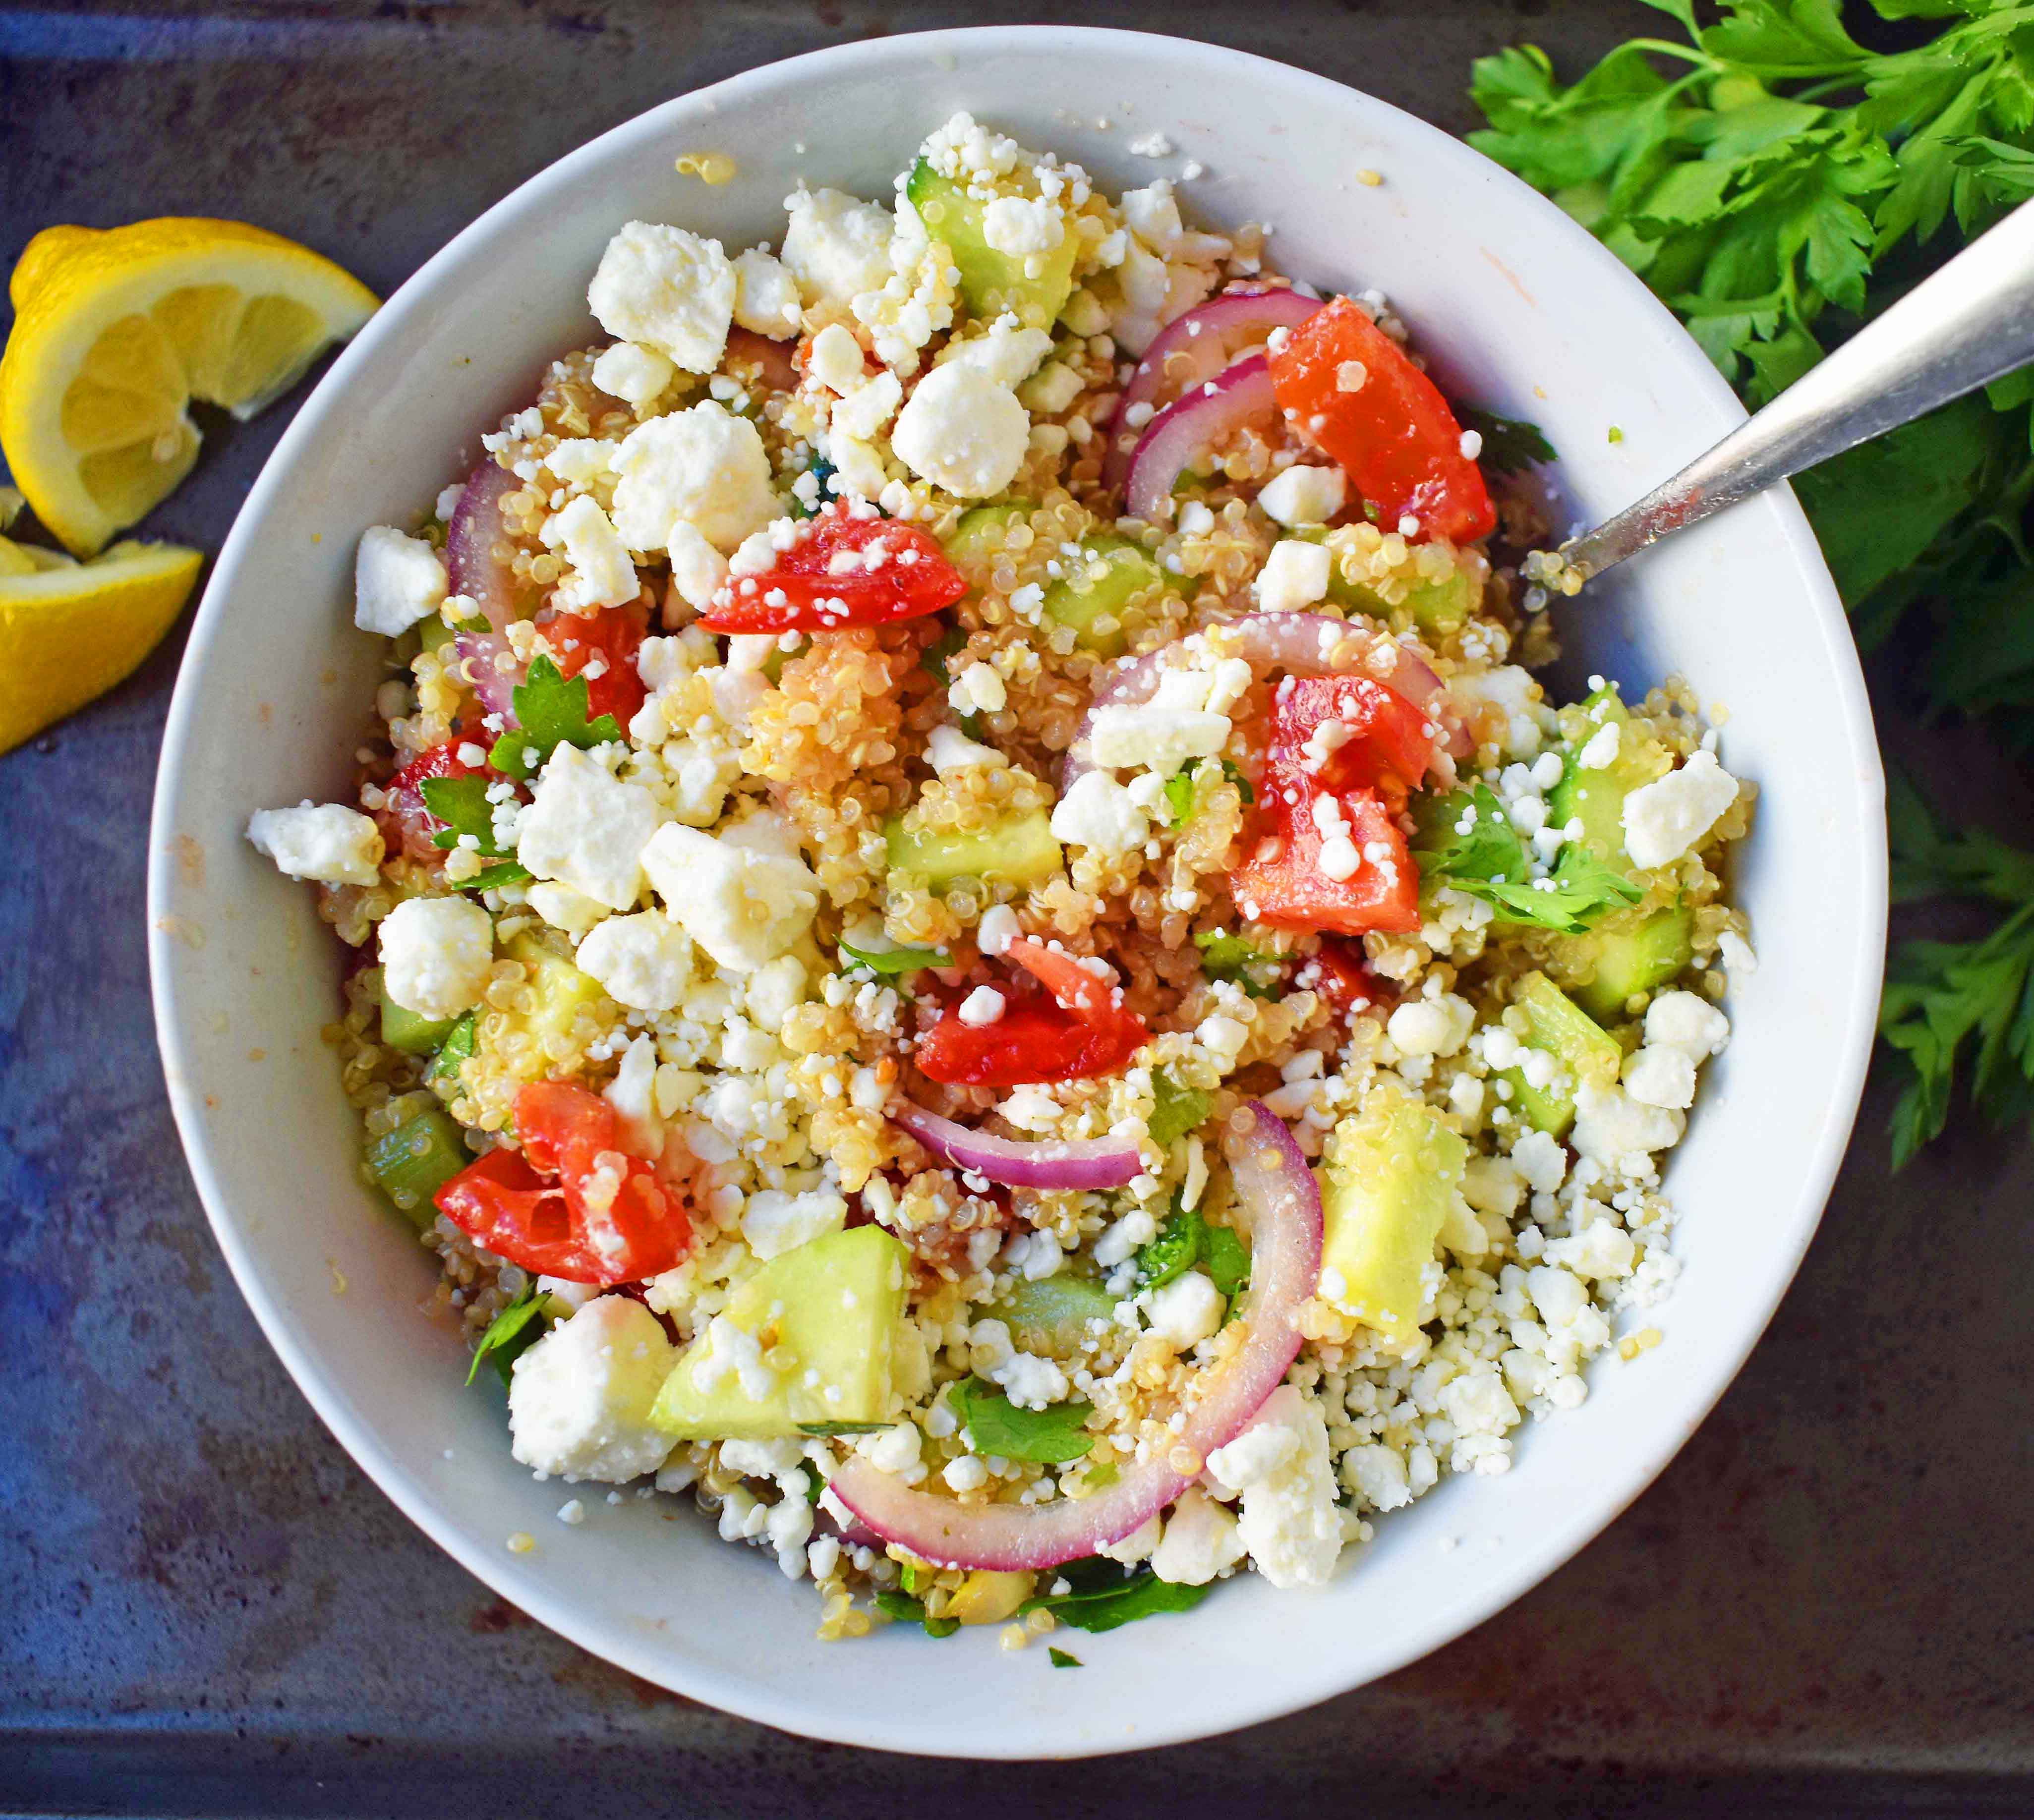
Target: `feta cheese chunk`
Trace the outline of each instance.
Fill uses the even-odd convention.
[[[673,361],[655,349],[623,340],[597,355],[591,371],[593,381],[600,390],[638,409],[656,400],[670,385],[677,370]]]
[[[991,325],[986,333],[955,341],[944,350],[940,363],[971,366],[997,385],[1015,388],[1030,374],[1051,349],[1051,337],[1043,329],[1019,327],[1014,316],[1004,315]]]
[[[914,474],[960,498],[989,497],[1004,490],[1014,478],[1026,456],[1030,429],[1029,416],[1011,389],[972,363],[954,359],[936,367],[921,381],[897,418],[891,441],[895,454]]]
[[[670,526],[667,544],[673,591],[685,605],[697,611],[704,611],[728,576],[728,560],[688,520],[679,520]],[[671,624],[672,606],[666,602],[666,624]]]
[[[613,523],[629,549],[647,552],[669,550],[683,523],[717,550],[730,554],[749,535],[766,527],[779,511],[768,457],[755,425],[711,400],[642,423],[621,441],[611,463],[619,478],[614,490]]]
[[[1288,527],[1323,524],[1341,512],[1346,497],[1346,480],[1340,468],[1295,464],[1273,477],[1259,491],[1258,503],[1274,521]]]
[[[654,1013],[674,1010],[683,1001],[692,978],[692,945],[683,931],[667,916],[654,910],[608,918],[591,930],[580,944],[576,957],[579,968],[600,983],[617,1004]]]
[[[447,572],[439,554],[425,540],[409,536],[389,526],[374,526],[362,533],[356,554],[355,623],[361,629],[394,637],[440,609],[448,595]]]
[[[512,1370],[508,1403],[513,1457],[523,1465],[565,1480],[623,1483],[656,1469],[671,1451],[671,1439],[650,1424],[648,1412],[677,1357],[657,1318],[642,1303],[617,1295],[602,1295],[587,1303],[518,1357]]]
[[[640,586],[634,565],[609,516],[591,497],[581,493],[543,523],[539,534],[546,547],[561,553],[569,568],[554,593],[553,603],[565,612],[586,614],[635,601]]]
[[[894,373],[886,372],[862,383],[834,405],[828,422],[834,435],[867,443],[876,437],[899,408],[903,396],[902,382]]]
[[[1405,1000],[1393,1011],[1387,1026],[1391,1041],[1405,1055],[1447,1056],[1458,1053],[1467,1041],[1476,1018],[1474,1007],[1466,1000],[1450,993]]]
[[[1698,749],[1676,771],[1631,792],[1624,800],[1623,820],[1626,850],[1635,865],[1648,869],[1672,863],[1688,852],[1735,801],[1740,789],[1738,782],[1721,767],[1713,752]]]
[[[1176,1585],[1204,1585],[1241,1559],[1245,1551],[1235,1517],[1196,1486],[1184,1492],[1164,1523],[1161,1537],[1149,1556],[1153,1570],[1159,1578]]]
[[[304,880],[368,887],[376,884],[385,846],[378,827],[370,817],[340,805],[315,805],[307,798],[298,807],[257,811],[251,816],[246,830],[246,839],[287,876]]]
[[[1552,711],[1544,706],[1541,686],[1527,670],[1513,664],[1484,672],[1458,674],[1450,682],[1449,692],[1477,744],[1494,745],[1506,759],[1529,760],[1540,752],[1544,735],[1554,724]]]
[[[1682,990],[1660,994],[1648,1008],[1643,1027],[1646,1045],[1681,1049],[1696,1064],[1722,1050],[1728,1041],[1730,1026],[1725,1015],[1698,995]]]
[[[760,1260],[767,1261],[844,1226],[848,1210],[846,1200],[836,1192],[820,1189],[797,1194],[766,1189],[749,1195],[741,1217],[741,1229],[745,1242]]]
[[[1129,1566],[1149,1558],[1159,1545],[1164,1527],[1161,1514],[1154,1512],[1135,1529],[1116,1542],[1099,1548],[1096,1553]]]
[[[527,887],[525,899],[547,925],[577,938],[610,914],[608,907],[567,885],[550,881],[536,881]]]
[[[1694,1103],[1697,1075],[1695,1060],[1684,1051],[1672,1047],[1646,1045],[1636,1051],[1625,1061],[1622,1072],[1623,1085],[1633,1100],[1643,1105],[1684,1111]]]
[[[559,881],[614,910],[632,910],[642,888],[642,852],[663,817],[655,799],[645,787],[614,779],[599,761],[570,744],[560,744],[546,763],[531,802],[521,819],[517,850],[518,860],[538,878]]]
[[[895,227],[889,211],[831,188],[811,192],[801,189],[785,201],[790,219],[782,246],[782,262],[795,278],[803,295],[813,303],[848,309],[857,295],[880,289],[891,276],[891,244]]]
[[[1031,198],[1004,196],[990,201],[983,212],[983,238],[992,249],[1017,259],[1046,253],[1061,245],[1065,235],[1064,213],[1056,202],[1045,197]]]
[[[791,947],[810,925],[820,903],[820,883],[800,857],[761,850],[674,823],[662,827],[642,855],[643,867],[671,914],[715,963],[737,973],[752,973]]]
[[[383,989],[392,1004],[435,1021],[456,1018],[478,1004],[490,982],[493,959],[493,922],[486,910],[462,897],[406,899],[378,925],[379,949],[383,970]]]
[[[1240,1539],[1260,1574],[1279,1588],[1326,1582],[1342,1548],[1342,1534],[1326,1425],[1319,1406],[1295,1387],[1285,1384],[1273,1393],[1252,1423],[1237,1439],[1209,1456],[1208,1469],[1221,1483],[1241,1492]]]
[[[1116,854],[1140,847],[1149,837],[1150,821],[1132,797],[1130,790],[1098,770],[1083,773],[1056,806],[1050,823],[1051,833],[1062,842]]]
[[[1616,1173],[1632,1175],[1644,1174],[1649,1154],[1676,1143],[1685,1126],[1679,1112],[1642,1105],[1620,1087],[1602,1088],[1584,1081],[1575,1094],[1577,1114],[1571,1139],[1578,1152]]]
[[[1285,539],[1274,545],[1255,581],[1256,598],[1259,610],[1267,612],[1297,611],[1323,599],[1330,581],[1330,553],[1325,546]]]
[[[806,366],[810,374],[831,391],[843,396],[858,388],[868,378],[862,349],[850,330],[839,324],[831,324],[812,339]]]
[[[1152,1331],[1167,1339],[1177,1350],[1184,1351],[1214,1334],[1222,1324],[1224,1300],[1209,1277],[1199,1270],[1189,1270],[1155,1290],[1147,1291],[1142,1297]]]
[[[941,775],[974,767],[994,767],[1008,763],[1002,752],[966,738],[958,729],[942,722],[933,729],[928,736],[925,757],[934,771]]]
[[[1154,703],[1139,706],[1113,705],[1096,711],[1090,726],[1090,751],[1094,764],[1109,769],[1146,768],[1169,777],[1190,760],[1219,755],[1230,734],[1229,718],[1204,709],[1176,709]]]
[[[801,328],[801,305],[796,280],[782,263],[759,246],[741,253],[732,261],[736,283],[734,320],[743,328],[773,340],[795,339]]]
[[[656,350],[685,371],[710,373],[721,361],[734,309],[737,278],[719,243],[674,227],[631,220],[610,240],[588,289],[588,304],[596,318],[611,335]]]

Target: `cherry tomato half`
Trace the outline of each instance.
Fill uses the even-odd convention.
[[[809,521],[800,538],[766,573],[734,577],[698,622],[711,631],[726,633],[808,632],[879,625],[923,617],[951,606],[966,592],[966,584],[934,538],[918,527],[893,520],[859,516],[839,504],[830,504]]]

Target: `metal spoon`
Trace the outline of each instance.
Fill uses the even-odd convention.
[[[1681,472],[1598,527],[1564,543],[1546,567],[1552,582],[1565,569],[1586,580],[1663,537],[1761,491],[1770,485],[1916,418],[2034,360],[2034,202],[2023,204]]]

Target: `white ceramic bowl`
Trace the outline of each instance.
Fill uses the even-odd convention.
[[[576,1530],[555,1518],[565,1493],[512,1463],[497,1390],[461,1388],[466,1357],[451,1327],[423,1317],[428,1260],[355,1180],[358,1129],[317,1030],[332,1015],[337,958],[306,889],[286,882],[240,838],[253,809],[345,794],[380,646],[349,625],[350,565],[362,527],[406,520],[476,457],[478,435],[529,393],[546,360],[593,338],[584,287],[609,235],[630,216],[677,222],[741,245],[781,235],[780,202],[799,176],[881,198],[924,133],[957,108],[1082,163],[1112,190],[1179,167],[1131,156],[1130,139],[1161,129],[1210,174],[1184,188],[1192,208],[1218,223],[1269,219],[1281,266],[1326,287],[1383,287],[1457,393],[1545,427],[1578,518],[1619,507],[1728,430],[1742,413],[1696,347],[1630,274],[1554,208],[1458,142],[1387,105],[1313,76],[1229,51],[1153,36],[1041,28],[962,31],[850,44],[756,71],[671,102],[597,140],[524,185],[429,262],[375,317],[302,408],[249,498],[200,607],[168,726],[152,829],[150,944],[162,1049],[175,1112],[219,1241],[263,1327],[320,1415],[384,1491],[471,1572],[549,1627],[651,1681],[774,1725],[857,1745],[991,1758],[1103,1752],[1196,1737],[1287,1712],[1389,1672],[1469,1629],[1575,1553],[1658,1473],[1728,1383],[1771,1315],[1814,1230],[1851,1127],[1871,1036],[1886,906],[1880,768],[1858,666],[1839,603],[1800,510],[1781,489],[1618,570],[1565,615],[1573,669],[1644,685],[1679,670],[1729,710],[1724,756],[1763,794],[1738,882],[1762,962],[1730,1007],[1737,1028],[1670,1169],[1685,1274],[1656,1321],[1665,1343],[1638,1364],[1600,1363],[1583,1409],[1525,1431],[1508,1476],[1450,1481],[1348,1557],[1330,1589],[1282,1594],[1252,1576],[1225,1585],[1196,1612],[1079,1641],[1083,1672],[1053,1673],[1041,1649],[1007,1657],[990,1632],[935,1643],[903,1627],[855,1644],[817,1643],[812,1593],[669,1499],[603,1503]],[[730,153],[739,174],[719,189],[674,174],[678,153]],[[539,1538],[533,1553],[505,1552],[515,1530]]]

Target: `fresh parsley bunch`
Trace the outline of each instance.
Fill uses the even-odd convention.
[[[2005,0],[1875,0],[1845,12],[1837,0],[1725,0],[1698,13],[1693,0],[1649,0],[1685,34],[1627,41],[1577,81],[1564,84],[1537,47],[1517,47],[1476,63],[1472,95],[1491,124],[1471,142],[1555,199],[1646,280],[1754,407],[1775,395],[2034,189],[2034,6]],[[2034,568],[2026,535],[2034,488],[2034,367],[1804,474],[1796,482],[1867,653],[1902,629],[1928,713],[1988,714],[2009,750],[2034,748]],[[1893,1120],[1897,1161],[1942,1128],[1961,1055],[1971,1053],[1973,1094],[1995,1119],[2025,1108],[2034,1049],[2026,985],[2034,952],[2034,860],[1979,835],[1945,835],[1913,798],[1893,829],[1907,888],[1973,896],[1995,906],[1997,926],[1978,941],[1906,944],[1894,960],[1881,1027],[1913,1071]]]

